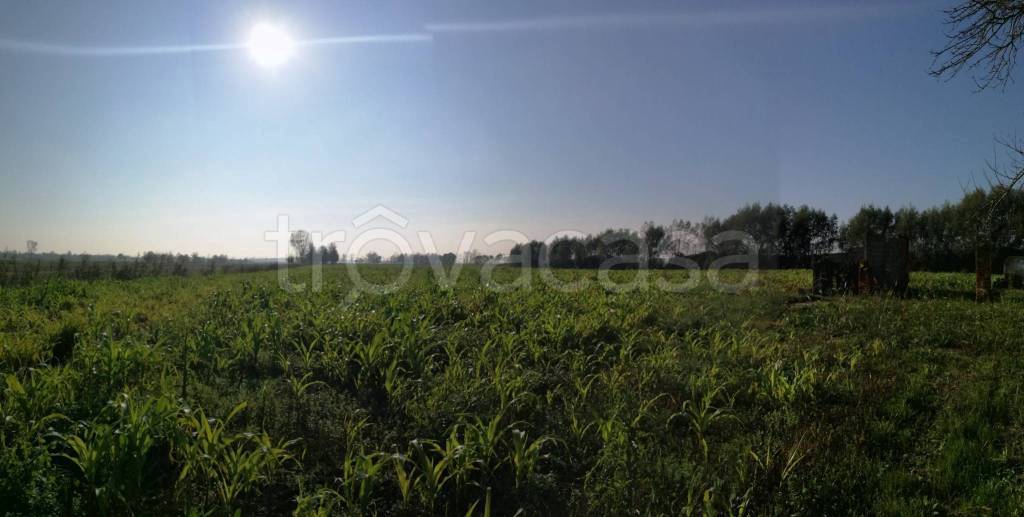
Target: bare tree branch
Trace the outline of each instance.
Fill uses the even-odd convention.
[[[988,171],[986,175],[990,185],[990,191],[996,196],[990,199],[986,208],[985,221],[986,225],[990,224],[998,208],[1013,189],[1021,185],[1024,180],[1024,142],[1016,137],[1010,138],[997,138],[996,142],[1003,147],[1008,158],[1007,163],[1000,165],[996,159],[986,163]]]
[[[934,58],[931,75],[940,78],[952,79],[966,68],[980,71],[973,78],[979,90],[995,87],[1004,88],[1012,79],[1012,71],[1015,65],[1018,47],[1024,34],[1024,0],[966,0],[958,5],[945,11],[949,31],[947,35],[948,42],[942,49],[933,52]]]

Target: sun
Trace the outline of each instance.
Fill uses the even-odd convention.
[[[266,22],[256,24],[250,31],[247,46],[250,57],[260,66],[268,68],[275,68],[286,63],[293,56],[295,49],[295,42],[285,30],[278,26]]]

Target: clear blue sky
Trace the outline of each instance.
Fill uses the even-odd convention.
[[[517,229],[537,239],[564,228],[584,231],[727,214],[747,201],[807,203],[847,217],[864,203],[926,207],[957,197],[994,151],[992,138],[1024,127],[1020,88],[974,93],[969,76],[943,83],[928,76],[932,50],[944,43],[943,2],[765,2],[412,2],[386,5],[378,2],[164,2],[0,2],[0,248],[22,249],[26,239],[36,239],[43,250],[134,253],[145,250],[270,256],[275,246],[262,240],[280,213],[291,214],[293,228],[351,231],[352,218],[380,203],[410,219],[409,231],[430,230],[441,249],[454,249],[462,230]],[[361,35],[422,34],[430,40],[300,46],[293,60],[271,71],[255,65],[244,49],[127,55],[83,55],[67,50],[244,43],[249,28],[262,20],[286,26],[296,40]]]

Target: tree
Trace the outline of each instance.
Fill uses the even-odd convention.
[[[578,244],[582,244],[578,240],[566,236],[558,238],[545,247],[547,254],[547,265],[555,267],[570,267],[575,265],[573,249]]]
[[[329,246],[326,253],[325,260],[330,264],[338,264],[340,257],[336,244],[332,242]]]
[[[380,264],[382,261],[382,257],[378,253],[370,251],[366,256],[367,263],[372,264]]]
[[[788,207],[787,214],[789,221],[787,227],[788,231],[783,242],[783,250],[785,255],[805,260],[813,256],[829,253],[833,250],[838,236],[838,220],[836,216],[828,216],[824,211],[812,208],[803,204],[798,210]]]
[[[28,255],[33,255],[37,252],[38,244],[35,240],[28,240],[26,243],[26,251]]]
[[[705,224],[701,222],[695,223],[688,220],[674,220],[669,227],[669,232],[667,242],[665,247],[675,256],[682,256],[691,255],[702,252],[707,248],[704,236],[704,228]]]
[[[514,257],[514,262],[523,266],[530,266],[535,267],[539,265],[540,258],[545,251],[545,246],[543,242],[532,240],[526,243],[518,243],[513,246],[510,252],[510,257]]]
[[[864,245],[866,239],[869,235],[874,236],[886,237],[892,233],[895,225],[895,216],[888,207],[880,208],[873,205],[865,205],[841,228],[839,238],[841,246],[845,249],[857,248]]]
[[[1011,80],[1019,46],[1024,42],[1024,0],[966,0],[945,12],[950,29],[945,47],[935,53],[935,63],[931,72],[936,77],[952,78],[966,68],[983,70],[973,78],[979,90],[995,87],[1003,88]],[[981,301],[989,299],[991,280],[992,241],[991,236],[994,217],[1009,192],[1024,180],[1024,168],[1020,160],[1024,155],[1024,145],[1002,141],[1010,157],[1010,168],[989,167],[990,186],[1004,188],[999,194],[991,198],[979,215],[976,255],[976,300]]]
[[[985,207],[981,223],[983,231],[991,231],[995,220],[1002,205],[1010,195],[1013,190],[1024,183],[1024,142],[1017,140],[997,139],[1004,149],[1007,159],[1001,163],[996,160],[986,163],[987,169],[986,178],[989,188],[992,193]]]
[[[664,226],[658,225],[653,222],[645,222],[642,228],[642,232],[645,243],[647,247],[648,262],[654,260],[657,256],[667,232]]]
[[[303,260],[307,254],[308,250],[311,245],[311,237],[309,233],[303,230],[299,230],[292,233],[290,237],[290,244],[292,247],[295,255],[299,261]]]
[[[1024,37],[1024,0],[966,0],[956,6],[945,11],[947,24],[950,28],[945,46],[933,54],[935,59],[930,73],[935,77],[951,79],[965,69],[981,70],[981,74],[973,77],[978,88],[1003,87],[1011,80],[1018,48]]]
[[[713,220],[705,226],[705,237],[707,242],[711,242],[713,236],[724,231],[741,231],[750,235],[757,244],[760,251],[765,254],[770,255],[783,254],[789,231],[789,214],[793,211],[792,207],[784,205],[752,203],[744,206],[722,221]],[[741,253],[742,244],[735,242],[730,242],[725,245],[720,245],[715,251],[722,254]]]

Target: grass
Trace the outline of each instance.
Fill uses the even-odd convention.
[[[84,282],[59,280],[0,290],[0,511],[15,515],[445,514],[452,515],[574,514],[745,515],[788,514],[1008,514],[1024,508],[1024,358],[1024,294],[1009,291],[995,304],[972,303],[973,277],[961,274],[914,274],[911,298],[841,297],[811,301],[799,291],[811,285],[809,271],[764,271],[756,287],[737,294],[720,293],[704,285],[685,293],[644,290],[617,292],[600,288],[595,271],[555,271],[561,280],[591,280],[581,291],[565,293],[541,284],[498,292],[482,286],[478,269],[467,267],[451,289],[438,286],[430,269],[416,269],[407,287],[388,295],[364,295],[350,305],[345,266],[326,268],[323,291],[291,294],[277,287],[276,272]],[[396,267],[361,266],[362,277],[380,284],[398,275]],[[499,268],[495,280],[508,284],[520,271]],[[657,271],[651,274],[682,283],[685,272]],[[616,270],[611,277],[625,283],[633,273]]]

